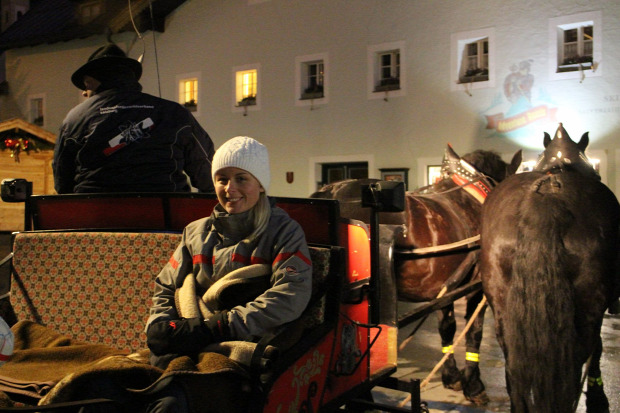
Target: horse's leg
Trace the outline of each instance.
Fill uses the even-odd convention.
[[[602,343],[600,335],[599,335],[596,341],[596,346],[592,355],[588,371],[588,379],[586,397],[586,408],[587,413],[609,413],[609,403],[604,391],[600,367],[600,359],[602,355]]]
[[[483,335],[484,314],[486,310],[486,305],[479,312],[466,335],[466,365],[462,372],[462,378],[463,392],[466,398],[477,405],[483,405],[489,403],[489,398],[485,391],[485,387],[480,378],[479,359],[479,352]],[[481,290],[467,297],[466,321],[470,319],[482,299],[483,294]]]
[[[444,387],[458,391],[462,390],[461,381],[461,376],[454,357],[453,350],[453,341],[456,331],[456,322],[454,314],[454,308],[453,303],[437,311],[438,321],[438,328],[441,339],[442,351],[444,354],[449,353],[449,355],[442,367],[442,382]]]

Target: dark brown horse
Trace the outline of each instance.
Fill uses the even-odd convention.
[[[494,312],[497,338],[506,358],[506,382],[513,413],[540,413],[575,412],[583,385],[581,368],[588,361],[587,413],[609,413],[608,401],[603,390],[599,361],[602,351],[600,331],[605,310],[618,296],[618,267],[620,207],[614,194],[604,185],[588,163],[583,152],[588,143],[587,132],[578,143],[573,142],[560,124],[553,141],[545,132],[545,151],[534,172],[522,173],[508,178],[495,188],[483,206],[480,269],[484,292]]]
[[[448,144],[442,167],[442,179],[435,184],[406,193],[405,211],[400,213],[380,213],[380,224],[400,225],[404,228],[403,236],[395,236],[394,266],[399,300],[411,302],[427,302],[436,298],[445,286],[449,290],[471,280],[479,252],[476,242],[478,234],[482,202],[495,183],[514,173],[521,162],[521,151],[516,153],[510,165],[506,164],[497,153],[486,151],[477,151],[460,158]],[[477,404],[483,404],[488,400],[484,385],[479,377],[478,356],[482,335],[484,311],[480,311],[466,337],[467,355],[466,367],[462,372],[458,369],[454,356],[450,354],[442,369],[442,380],[445,387],[462,390],[467,398]],[[368,223],[370,219],[370,209],[361,207],[361,187],[378,180],[348,180],[330,184],[310,196],[340,200],[341,215],[346,218],[357,219]],[[439,330],[444,353],[453,353],[452,347],[456,329],[453,303],[439,311]],[[483,295],[479,291],[468,297],[466,318],[470,319]],[[463,246],[448,250],[441,250],[444,246],[464,242]]]

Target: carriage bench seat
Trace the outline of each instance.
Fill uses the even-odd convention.
[[[107,345],[119,349],[134,352],[146,348],[145,324],[148,317],[155,277],[167,262],[182,238],[180,233],[164,232],[33,231],[14,233],[12,262],[11,301],[18,320],[31,320],[47,326],[60,333],[83,342]],[[330,288],[324,288],[326,279],[338,275],[330,265],[333,247],[310,245],[313,268],[314,300],[304,314],[303,324],[309,328],[319,325],[325,320],[325,311],[330,300],[320,296]]]

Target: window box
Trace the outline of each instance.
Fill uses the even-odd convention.
[[[459,83],[467,83],[474,82],[489,81],[489,73],[488,69],[476,68],[478,69],[471,69],[466,71],[465,75],[459,78]]]
[[[388,91],[395,90],[399,90],[400,88],[400,78],[391,77],[390,78],[386,78],[381,80],[379,84],[375,87],[375,91],[378,92]]]
[[[593,60],[592,56],[577,56],[573,57],[567,58],[558,66],[558,73],[565,72],[576,71],[581,70],[592,69]]]
[[[323,86],[319,85],[315,86],[317,87],[310,87],[304,90],[305,91],[301,94],[301,98],[302,100],[313,99],[319,99],[324,97]]]
[[[193,99],[189,101],[184,103],[184,107],[188,109],[191,112],[195,112],[197,109],[197,103]]]
[[[242,99],[241,101],[237,102],[237,106],[241,107],[246,106],[251,106],[256,105],[256,96],[250,96]]]

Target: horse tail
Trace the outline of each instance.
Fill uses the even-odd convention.
[[[577,334],[574,322],[575,313],[574,296],[571,273],[577,266],[568,255],[563,243],[564,235],[574,218],[561,198],[561,190],[547,187],[550,178],[540,178],[523,200],[518,217],[517,245],[512,266],[512,277],[506,298],[506,307],[511,314],[506,321],[504,335],[507,348],[507,367],[511,396],[517,411],[543,413],[575,411],[573,404],[579,393],[579,383],[572,379],[578,376],[575,349]]]

